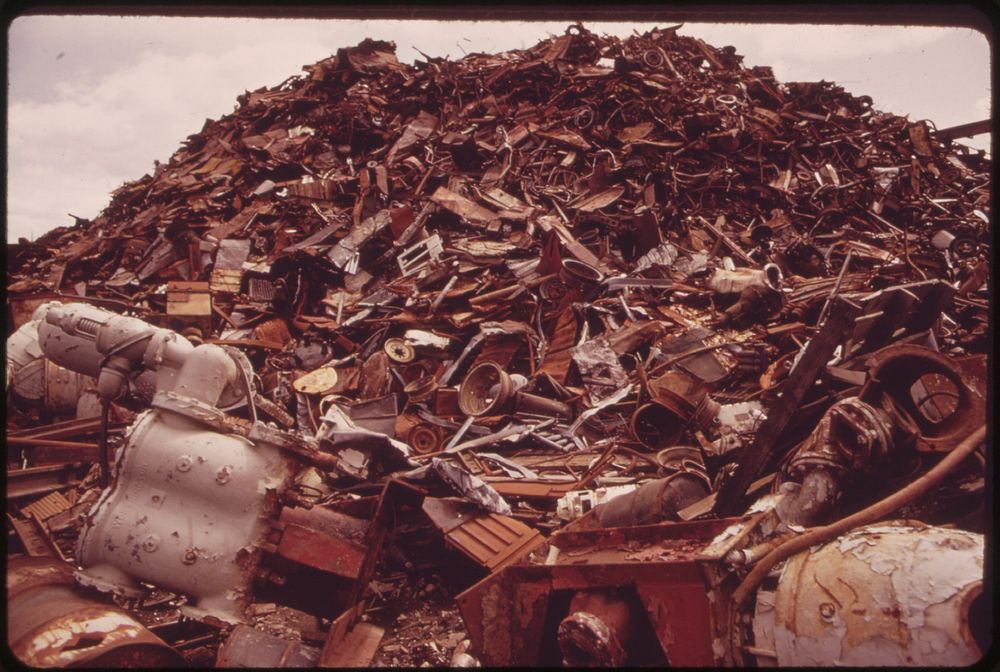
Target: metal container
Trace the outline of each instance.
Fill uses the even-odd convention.
[[[989,631],[975,623],[976,618],[989,618],[988,605],[977,611],[975,602],[982,599],[984,544],[982,534],[895,521],[862,527],[821,546],[796,555],[786,563],[774,592],[759,591],[754,622],[755,650],[773,652],[760,663],[783,666],[967,666],[979,661],[984,652],[973,633],[978,630]]]
[[[156,668],[181,666],[184,662],[181,655],[121,609],[85,598],[74,592],[73,569],[68,564],[49,557],[17,557],[8,559],[7,584],[8,588],[7,623],[7,643],[19,661],[31,667],[87,667],[100,668],[145,667]]]

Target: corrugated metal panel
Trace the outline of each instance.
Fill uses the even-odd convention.
[[[40,521],[44,521],[49,518],[70,508],[72,504],[64,495],[57,491],[49,494],[41,499],[20,508],[21,513],[26,517],[30,517],[33,513]]]
[[[496,571],[524,556],[544,540],[540,532],[513,518],[493,513],[483,512],[467,502],[462,501],[427,498],[422,507],[435,524],[444,534],[447,543],[491,571]]]
[[[263,278],[252,277],[248,279],[248,293],[249,297],[252,301],[263,302],[267,302],[273,300],[276,295],[276,286],[270,281]]]
[[[230,293],[237,294],[240,290],[243,273],[243,269],[225,269],[217,268],[212,271],[209,288],[214,292]]]
[[[29,556],[48,556],[53,555],[52,550],[46,541],[41,530],[38,529],[37,519],[22,520],[8,514],[8,520],[20,540],[26,552]]]

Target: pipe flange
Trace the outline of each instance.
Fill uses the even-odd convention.
[[[409,445],[419,454],[426,454],[436,452],[440,450],[442,446],[442,438],[440,433],[436,428],[426,425],[419,425],[411,429],[408,438]]]
[[[504,370],[494,362],[487,361],[479,364],[469,372],[459,389],[458,402],[459,407],[466,415],[476,417],[503,411],[511,399],[514,391],[514,383]]]
[[[400,338],[390,338],[385,343],[383,348],[386,354],[394,361],[400,363],[407,363],[413,361],[416,354],[414,348],[404,340]]]

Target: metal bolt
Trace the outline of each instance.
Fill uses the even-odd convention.
[[[194,549],[188,548],[184,553],[182,557],[182,562],[189,565],[195,563],[197,559],[197,554]]]
[[[142,547],[144,551],[149,552],[154,552],[159,546],[160,542],[159,538],[155,535],[149,535],[142,541]]]
[[[216,482],[221,485],[227,483],[230,479],[232,468],[229,464],[219,469],[216,475]]]
[[[186,472],[190,470],[192,466],[193,462],[192,458],[188,455],[182,455],[178,460],[176,464],[176,469],[181,472]]]

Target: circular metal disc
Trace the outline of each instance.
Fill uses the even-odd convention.
[[[293,386],[296,391],[305,394],[322,395],[327,393],[333,389],[337,382],[338,378],[336,369],[327,367],[317,369],[299,378],[293,382]]]
[[[384,345],[384,350],[389,357],[393,360],[400,363],[406,363],[412,361],[415,357],[415,351],[413,347],[401,338],[389,338]]]

